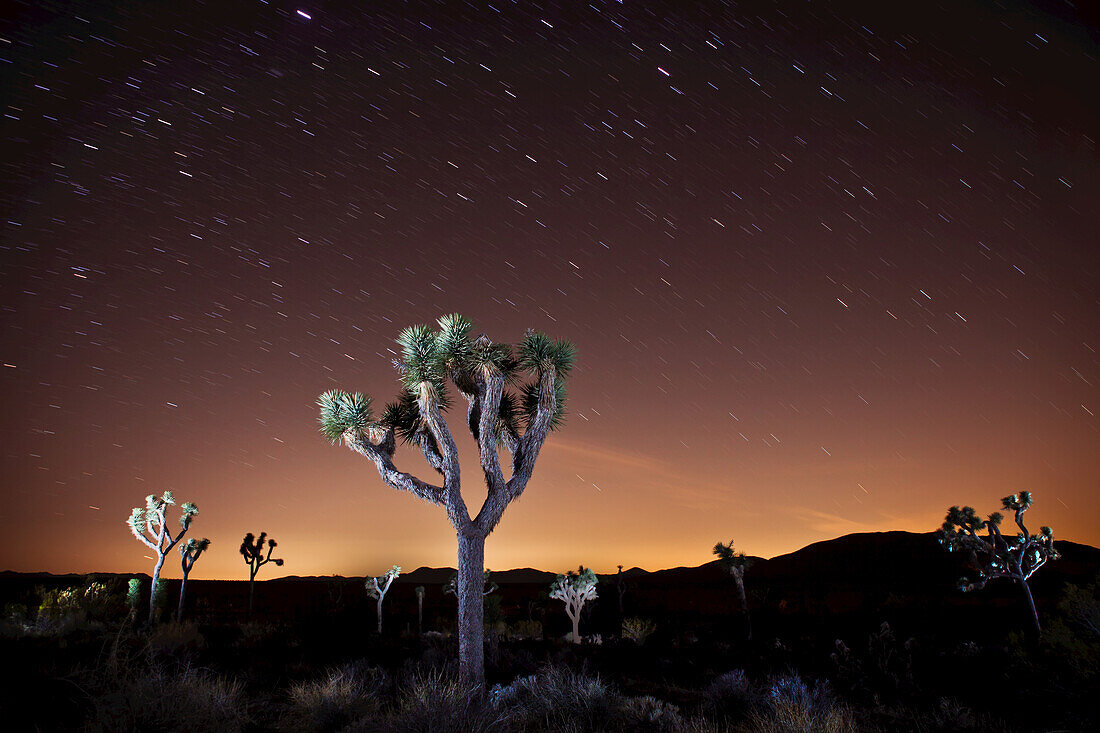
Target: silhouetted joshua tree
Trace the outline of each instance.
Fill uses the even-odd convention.
[[[1058,559],[1060,555],[1053,546],[1053,530],[1044,525],[1037,536],[1030,534],[1023,521],[1023,515],[1032,505],[1032,494],[1026,490],[1002,499],[1003,509],[1014,511],[1014,518],[1020,533],[1007,539],[998,528],[1004,516],[998,512],[991,513],[986,521],[981,520],[972,507],[951,507],[938,534],[939,541],[950,551],[962,551],[967,553],[971,564],[978,574],[978,578],[972,582],[965,578],[960,580],[959,587],[963,592],[982,589],[988,581],[1000,578],[1009,578],[1018,583],[1023,590],[1037,634],[1042,633],[1036,606],[1027,581],[1049,560]],[[987,529],[986,537],[978,535],[981,529]]]
[[[582,566],[576,571],[571,571],[564,575],[558,575],[551,585],[550,598],[561,600],[565,603],[565,610],[573,625],[572,638],[574,643],[580,643],[579,626],[581,611],[586,601],[597,598],[597,579],[593,571]]]
[[[185,593],[189,573],[201,554],[210,546],[211,540],[204,538],[197,540],[190,537],[187,542],[178,548],[181,555],[182,577],[177,615],[177,621],[182,622],[184,613]]]
[[[133,509],[126,523],[136,538],[155,552],[156,556],[152,577],[148,623],[153,623],[156,612],[156,597],[161,570],[168,552],[181,540],[188,530],[194,517],[198,512],[197,506],[189,501],[181,505],[180,531],[173,537],[167,525],[166,511],[175,501],[171,491],[166,490],[161,496],[152,495],[146,496],[146,507]]]
[[[425,586],[417,586],[415,589],[418,605],[418,635],[422,635],[423,604],[425,593]]]
[[[376,599],[377,619],[377,630],[380,635],[382,632],[382,606],[384,598],[390,587],[394,579],[400,575],[401,567],[394,565],[391,569],[381,576],[367,578],[365,584],[368,594],[372,598]]]
[[[249,568],[249,616],[253,611],[254,589],[254,580],[261,567],[270,562],[281,568],[285,560],[278,558],[272,558],[271,555],[277,544],[273,539],[269,540],[265,532],[261,532],[257,539],[252,533],[246,533],[239,551]],[[265,540],[268,546],[266,557],[264,555]]]
[[[734,553],[732,539],[728,544],[717,543],[712,552],[718,557],[722,567],[728,571],[734,581],[738,595],[740,606],[746,621],[746,639],[751,641],[752,637],[751,619],[744,584],[744,570],[751,565],[751,559],[747,558],[743,552]]]
[[[438,320],[439,330],[423,325],[406,328],[397,339],[402,354],[395,362],[403,387],[396,401],[388,406],[379,420],[373,416],[370,397],[334,390],[323,393],[319,399],[321,432],[334,443],[341,443],[374,462],[384,483],[444,508],[458,538],[459,596],[458,604],[459,668],[463,683],[484,690],[483,570],[485,540],[499,522],[507,506],[523,493],[532,475],[537,457],[551,429],[561,424],[565,402],[565,380],[574,362],[574,346],[528,330],[513,355],[511,346],[493,343],[484,334],[472,339],[473,324],[461,315],[448,315]],[[458,454],[452,434],[442,415],[451,404],[446,386],[449,381],[468,402],[466,423],[479,448],[480,465],[488,488],[485,503],[472,519],[462,495]],[[442,475],[442,485],[433,485],[398,469],[393,462],[397,439],[418,446],[431,467]],[[497,451],[501,445],[512,455],[511,477],[505,480]]]
[[[615,581],[618,598],[618,603],[619,619],[621,623],[624,618],[624,598],[629,588],[629,583],[624,580],[622,573],[623,565],[618,565]]]

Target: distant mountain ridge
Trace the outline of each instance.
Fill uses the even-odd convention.
[[[946,570],[958,568],[960,558],[948,554],[938,543],[934,533],[915,533],[899,531],[850,534],[812,543],[798,550],[768,559],[750,556],[751,564],[745,575],[759,581],[801,578],[814,582],[857,585],[889,583],[889,577],[904,578],[910,583],[916,578],[932,576],[941,581]],[[696,567],[686,566],[650,571],[635,566],[623,571],[622,576],[626,581],[652,583],[671,582],[684,583],[711,582],[719,577],[728,577],[716,559]],[[1046,574],[1081,576],[1100,571],[1100,548],[1065,540],[1055,540],[1063,558],[1047,565],[1036,577]],[[492,579],[499,584],[550,584],[558,573],[526,567],[492,572]],[[87,575],[149,578],[148,573],[73,573],[25,572],[0,570],[0,579],[78,579]],[[435,568],[423,566],[400,576],[396,582],[429,585],[442,585],[457,571],[450,567]],[[290,575],[259,581],[266,582],[353,580],[361,576],[304,576]],[[601,583],[614,582],[616,573],[597,574]],[[211,582],[248,582],[232,579]],[[956,579],[948,573],[948,580],[953,583]]]

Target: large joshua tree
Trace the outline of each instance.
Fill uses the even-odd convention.
[[[391,569],[381,576],[367,578],[365,584],[368,595],[376,600],[377,620],[377,633],[382,634],[382,606],[385,596],[393,582],[400,574],[401,566],[394,565]]]
[[[964,578],[959,583],[960,590],[966,592],[983,588],[989,580],[1008,578],[1019,584],[1026,599],[1036,633],[1042,633],[1036,606],[1027,581],[1048,561],[1056,559],[1060,556],[1053,546],[1053,530],[1046,526],[1041,527],[1039,534],[1031,535],[1023,521],[1023,515],[1032,505],[1032,494],[1026,490],[1002,499],[1003,508],[1014,512],[1014,520],[1020,531],[1015,537],[1007,538],[1001,533],[999,526],[1004,516],[999,512],[991,513],[987,520],[981,520],[972,507],[951,507],[938,534],[939,541],[950,551],[961,551],[968,554],[971,566],[978,572],[978,578],[972,581]],[[984,538],[978,533],[984,528],[988,531]]]
[[[244,560],[249,567],[249,605],[248,610],[250,617],[253,611],[254,589],[254,580],[260,569],[264,564],[273,563],[279,568],[284,564],[284,560],[280,558],[272,558],[271,554],[278,544],[272,539],[267,539],[266,532],[261,532],[258,538],[251,533],[247,533],[243,539],[242,544],[239,550]],[[265,557],[264,552],[265,540],[267,544],[267,552]]]
[[[146,508],[137,507],[133,509],[127,523],[134,536],[157,554],[152,576],[150,596],[150,608],[148,620],[150,624],[155,620],[156,608],[156,597],[160,575],[166,556],[187,532],[194,517],[198,512],[197,506],[189,501],[181,505],[180,530],[174,537],[168,526],[166,515],[167,508],[175,504],[175,500],[171,491],[166,490],[160,497],[153,495],[146,496]]]
[[[204,538],[200,539],[191,538],[184,544],[179,546],[179,551],[181,555],[182,577],[177,615],[177,621],[183,621],[186,586],[190,571],[201,555],[211,544],[211,540]]]
[[[751,564],[751,560],[742,552],[735,552],[733,548],[733,540],[727,544],[717,543],[713,550],[723,568],[729,572],[735,584],[738,595],[740,606],[746,621],[746,639],[751,641],[752,637],[751,619],[744,584],[744,571]]]
[[[403,387],[396,400],[376,420],[370,397],[332,389],[319,397],[321,432],[335,444],[342,443],[373,462],[385,484],[443,507],[457,535],[459,576],[459,642],[460,674],[464,682],[481,690],[484,686],[483,576],[485,540],[501,519],[505,509],[523,493],[531,477],[537,457],[550,431],[562,423],[565,401],[565,379],[574,364],[574,346],[529,330],[516,348],[494,343],[483,334],[472,339],[473,324],[461,315],[449,315],[439,319],[438,330],[425,325],[411,326],[398,335],[402,355],[394,362]],[[472,517],[462,496],[458,454],[454,438],[443,416],[451,403],[447,387],[449,382],[467,402],[466,424],[478,447],[481,467],[487,487],[487,496],[479,511]],[[397,440],[417,446],[431,467],[443,477],[439,486],[399,470],[394,463]],[[505,479],[497,450],[502,446],[512,455],[511,476]]]
[[[572,571],[563,575],[558,575],[551,585],[550,598],[561,600],[565,603],[565,610],[573,625],[572,638],[574,643],[580,644],[579,625],[581,612],[586,601],[597,598],[597,577],[591,569],[587,569],[581,566],[578,571]]]

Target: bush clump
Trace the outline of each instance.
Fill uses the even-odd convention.
[[[375,718],[381,707],[382,698],[389,687],[389,678],[383,670],[363,663],[353,663],[330,670],[321,680],[300,682],[292,685],[288,693],[288,711],[281,722],[280,729],[290,731],[337,731],[366,718]]]
[[[227,733],[241,732],[249,721],[247,697],[240,681],[223,679],[209,673],[185,668],[177,671],[159,671],[154,668],[145,675],[119,680],[111,690],[93,699],[95,714],[86,727],[90,731],[157,731],[161,733],[187,733],[191,731],[217,731]]]

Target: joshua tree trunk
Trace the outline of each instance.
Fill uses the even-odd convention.
[[[423,611],[423,597],[418,595],[418,635],[423,635],[422,627]]]
[[[572,632],[572,639],[573,643],[577,644],[581,643],[580,639],[579,630],[580,610],[578,609],[576,613],[570,613],[569,616],[572,622],[573,629]]]
[[[745,616],[746,624],[746,640],[752,641],[752,632],[751,619],[743,579],[743,568],[736,567],[731,569],[738,593],[740,606]]]
[[[156,612],[156,592],[160,574],[162,568],[164,563],[164,555],[160,555],[155,565],[152,576],[150,603],[150,607],[148,621],[149,625],[154,624]]]
[[[382,632],[382,607],[383,599],[380,595],[376,602],[377,626],[377,632],[380,636]]]
[[[1041,628],[1035,603],[1027,581],[1025,580],[1018,580],[1021,586],[1025,595],[1032,618],[1034,626],[1037,636],[1041,634]]]
[[[255,571],[250,572],[249,591],[249,598],[248,613],[250,619],[253,612],[254,590],[254,579],[256,575]]]
[[[177,622],[182,622],[184,611],[185,593],[187,580],[187,576],[185,574],[181,581],[180,596],[177,613]]]
[[[467,684],[481,690],[484,686],[484,636],[483,621],[484,551],[485,537],[472,530],[468,534],[458,533],[458,574],[459,594],[458,616],[459,634],[459,667],[461,679]]]

